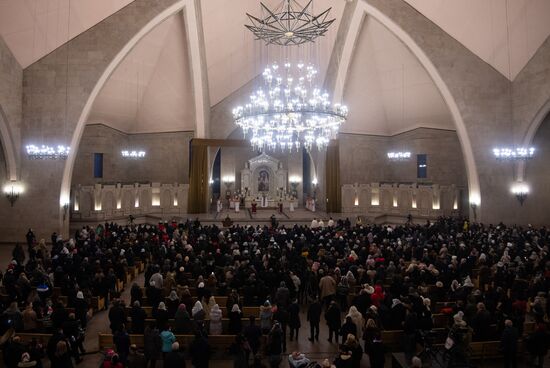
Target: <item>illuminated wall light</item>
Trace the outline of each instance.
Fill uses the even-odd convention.
[[[121,207],[122,202],[121,199],[117,199],[116,207],[117,209],[121,209],[122,205]]]
[[[79,210],[79,202],[77,198],[75,198],[73,209],[76,212],[80,211]]]
[[[127,158],[134,158],[136,159],[143,158],[146,156],[146,152],[145,151],[127,150],[122,150],[121,153],[122,157]]]
[[[135,200],[134,206],[135,208],[139,208],[140,203],[139,198],[140,197],[136,197]]]
[[[458,210],[458,200],[455,198],[454,202],[453,207],[454,210]]]
[[[413,209],[416,209],[417,207],[417,203],[416,198],[413,198],[412,201],[411,205]]]
[[[393,200],[393,207],[398,207],[398,202],[397,197],[394,197]]]
[[[289,182],[292,183],[301,183],[302,180],[301,177],[297,176],[290,176],[289,178]]]
[[[177,195],[175,195],[173,201],[173,206],[176,207],[178,206],[178,200]]]
[[[38,146],[32,144],[26,146],[26,151],[29,158],[38,160],[41,159],[66,159],[70,152],[70,147],[62,145],[58,145],[57,147],[52,147],[44,145]]]
[[[318,185],[318,182],[317,177],[314,177],[312,181],[312,183],[314,186]]]
[[[380,202],[380,197],[379,199],[380,194],[378,189],[373,189],[371,193],[371,205],[374,206],[379,206]]]
[[[533,158],[536,151],[534,147],[517,147],[515,148],[504,147],[500,148],[493,148],[493,154],[497,160],[527,160]]]
[[[512,194],[516,195],[520,195],[529,194],[530,190],[529,186],[525,183],[521,182],[517,182],[519,183],[514,183],[511,188],[511,190]]]
[[[354,204],[355,206],[359,206],[359,199],[357,195],[355,198]]]
[[[160,188],[152,188],[152,192],[151,205],[154,206],[160,206]]]
[[[440,205],[439,201],[435,201],[435,199],[432,204],[432,209],[434,210],[438,210],[440,209]]]
[[[234,183],[235,181],[235,176],[231,175],[227,175],[222,178],[222,181],[225,183]]]
[[[96,203],[94,206],[94,210],[97,211],[101,211],[102,209],[102,204],[100,203]]]
[[[388,152],[387,155],[388,159],[389,159],[392,161],[401,161],[408,160],[412,157],[411,152],[407,152],[409,151],[405,152]]]

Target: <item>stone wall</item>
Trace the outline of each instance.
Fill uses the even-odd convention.
[[[73,187],[77,185],[92,185],[98,183],[127,183],[142,182],[176,183],[189,184],[189,143],[193,136],[193,132],[150,133],[144,134],[128,134],[104,125],[95,124],[86,126],[77,155],[72,179]],[[93,171],[94,153],[103,153],[103,178],[98,179],[94,178]],[[121,150],[143,150],[147,155],[143,158],[137,159],[123,158],[121,154]]]
[[[4,118],[8,127],[14,147],[14,153],[18,158],[20,147],[20,129],[22,118],[22,93],[23,87],[22,82],[23,76],[23,72],[21,67],[5,43],[0,35],[0,115],[0,120]]]
[[[506,199],[514,208],[514,213],[518,222],[525,224],[541,225],[548,226],[550,223],[550,214],[549,210],[550,200],[550,169],[550,115],[548,115],[541,125],[535,136],[533,143],[537,150],[536,155],[533,159],[526,163],[525,178],[530,187],[530,192],[522,208],[515,197],[511,194]],[[514,167],[512,163],[504,162],[500,164],[507,166],[511,171]]]
[[[425,128],[420,128],[390,137],[352,134],[340,134],[340,156],[341,178],[342,184],[378,182],[428,182],[443,185],[456,185],[460,187],[466,187],[467,183],[461,147],[456,132],[445,130]],[[427,154],[428,167],[426,179],[417,179],[416,154]],[[391,151],[408,151],[412,153],[411,159],[403,162],[390,162],[386,153]]]

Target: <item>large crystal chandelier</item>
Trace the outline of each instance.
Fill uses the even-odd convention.
[[[314,66],[301,63],[294,64],[287,62],[281,68],[276,62],[265,69],[263,75],[264,86],[253,93],[250,97],[250,101],[246,105],[237,107],[232,111],[235,122],[250,139],[253,148],[259,150],[271,149],[298,150],[303,146],[309,151],[314,145],[319,149],[326,148],[330,140],[335,137],[342,123],[346,120],[348,112],[347,107],[340,104],[331,104],[328,93],[322,91],[314,83],[318,73]]]

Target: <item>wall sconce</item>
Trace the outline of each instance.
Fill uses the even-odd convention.
[[[10,203],[11,207],[13,207],[15,202],[23,191],[23,189],[22,185],[16,182],[10,182],[4,186],[4,193],[6,197]]]
[[[522,206],[528,195],[530,190],[528,185],[522,182],[517,182],[519,183],[516,183],[512,186],[511,191],[516,197],[520,204]]]
[[[405,151],[407,152],[389,152],[388,151],[387,156],[390,161],[405,161],[410,159],[412,155],[411,156],[411,152]]]
[[[30,159],[38,160],[45,159],[66,159],[70,152],[70,147],[62,145],[58,145],[57,147],[52,147],[44,145],[39,147],[35,145],[31,144],[26,146],[26,150],[27,154]]]
[[[290,184],[292,191],[292,196],[297,197],[298,197],[298,193],[297,188],[300,183],[301,183],[301,178],[298,176],[291,176],[289,179]]]
[[[127,158],[132,158],[136,159],[143,158],[146,156],[146,152],[144,151],[139,151],[133,150],[131,151],[127,150],[122,150],[121,153],[122,157]]]
[[[500,148],[493,148],[493,154],[497,160],[509,161],[528,160],[534,157],[535,151],[535,147],[521,147],[513,148],[504,147]]]
[[[314,177],[312,181],[313,193],[313,199],[316,200],[316,196],[318,187],[318,182],[317,177]]]

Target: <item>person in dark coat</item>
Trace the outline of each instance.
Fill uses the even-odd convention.
[[[325,313],[325,318],[327,325],[329,329],[329,334],[328,340],[331,344],[332,342],[333,335],[337,343],[338,339],[338,334],[340,330],[341,324],[341,312],[336,302],[332,301],[330,304],[328,309]]]
[[[368,354],[371,368],[384,368],[385,364],[385,348],[382,342],[380,335],[375,335],[370,344],[368,344],[368,350],[364,351]]]
[[[534,332],[527,336],[525,343],[526,349],[531,354],[533,366],[539,368],[543,368],[545,356],[546,356],[550,347],[550,334],[547,330],[545,323],[539,323],[536,328]]]
[[[76,318],[74,313],[70,313],[68,320],[63,323],[63,333],[68,339],[71,351],[74,357],[76,362],[78,363],[82,360],[80,357],[80,352],[84,353],[85,351],[83,345],[83,335],[81,336],[80,322]]]
[[[135,344],[130,345],[130,353],[128,357],[127,366],[127,368],[146,368],[146,359],[143,353],[140,352]]]
[[[125,311],[123,306],[122,306],[120,301],[113,301],[113,305],[109,311],[109,315],[110,327],[113,335],[121,328],[125,321]]]
[[[166,354],[164,361],[164,368],[186,368],[185,358],[183,353],[180,349],[179,343],[175,341],[172,345],[172,351]]]
[[[477,308],[477,312],[472,320],[472,327],[474,331],[473,337],[474,341],[488,341],[490,338],[490,334],[492,321],[492,317],[490,312],[486,310],[484,303],[478,303]]]
[[[250,322],[248,326],[244,329],[243,333],[248,342],[253,353],[255,355],[257,354],[260,346],[260,340],[262,336],[262,332],[260,326],[256,325],[254,316],[250,316],[249,320]]]
[[[348,335],[350,334],[354,336],[357,336],[357,327],[353,322],[352,318],[349,316],[347,316],[345,322],[341,327],[340,331],[340,335],[342,338],[342,344],[344,344],[346,340]]]
[[[281,281],[280,286],[277,290],[275,296],[275,300],[277,305],[281,308],[286,308],[289,306],[290,298],[290,292],[288,288],[286,287],[286,283],[283,281]]]
[[[144,334],[145,326],[145,322],[147,315],[143,308],[141,308],[140,303],[137,299],[133,304],[133,306],[130,312],[130,316],[132,323],[131,328],[132,334]]]
[[[267,353],[269,363],[271,368],[278,368],[281,362],[281,355],[284,351],[283,344],[283,335],[281,326],[277,321],[272,328],[268,336],[268,340],[266,350],[266,355]]]
[[[308,310],[307,315],[307,319],[310,325],[310,336],[309,341],[313,342],[315,338],[315,340],[319,341],[320,319],[321,319],[322,307],[320,303],[318,298],[316,298],[313,303],[310,304]]]
[[[500,344],[500,349],[504,356],[505,367],[508,368],[508,367],[515,368],[517,367],[517,358],[518,336],[519,338],[517,329],[513,326],[513,322],[508,319],[504,321],[505,327],[502,333]]]
[[[289,320],[288,324],[290,329],[290,341],[293,341],[294,338],[298,341],[299,330],[301,326],[300,313],[300,307],[296,298],[288,308],[289,316]]]
[[[74,303],[75,311],[76,318],[79,320],[82,328],[85,329],[87,325],[88,314],[89,306],[85,299],[82,291],[78,291],[76,295],[76,298]]]
[[[153,317],[156,319],[157,327],[160,331],[161,330],[165,329],[168,324],[169,316],[167,309],[164,302],[160,302],[157,309],[153,311]]]
[[[195,333],[195,338],[190,344],[189,348],[191,356],[191,361],[194,368],[208,368],[209,365],[210,347],[206,338],[199,332]]]
[[[52,313],[50,317],[54,328],[60,328],[63,324],[68,318],[68,313],[67,311],[61,302],[58,302]]]
[[[243,315],[240,309],[238,304],[234,304],[232,307],[228,317],[229,317],[229,334],[234,335],[239,335],[242,331],[242,319]]]
[[[126,364],[129,353],[130,347],[130,339],[129,335],[126,330],[124,323],[119,330],[115,333],[113,337],[113,341],[115,345],[117,353],[118,353],[120,361],[124,364]]]
[[[142,303],[143,297],[143,292],[141,288],[137,283],[133,283],[133,284],[130,291],[131,295],[131,300],[132,306],[135,302],[136,301],[140,301],[138,302]]]
[[[144,353],[146,360],[146,366],[150,364],[150,368],[155,368],[156,362],[161,357],[162,342],[159,330],[154,326],[149,326],[149,325],[145,328],[144,335]]]
[[[176,310],[174,325],[174,334],[191,334],[193,329],[193,325],[189,314],[185,305],[184,304],[180,304],[177,311]]]

